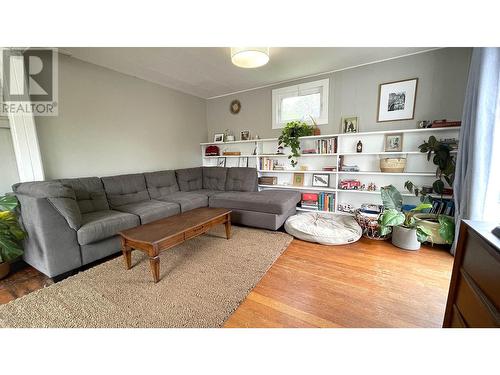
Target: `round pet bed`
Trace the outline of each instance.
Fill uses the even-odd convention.
[[[345,215],[339,215],[316,212],[311,212],[294,215],[288,218],[284,226],[286,232],[299,239],[311,242],[315,242],[326,245],[341,245],[351,243],[359,240],[362,234],[362,229],[358,224],[353,217]]]

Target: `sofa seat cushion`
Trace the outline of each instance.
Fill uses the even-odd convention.
[[[224,193],[226,191],[222,190],[218,190],[204,189],[200,189],[198,190],[194,190],[189,193],[195,193],[205,195],[208,197],[212,196],[216,194]]]
[[[301,199],[301,193],[294,191],[266,190],[258,192],[227,192],[213,195],[209,199],[209,203],[210,207],[217,207],[253,211],[276,214],[283,214],[293,209]]]
[[[180,205],[181,212],[185,212],[197,208],[204,207],[208,207],[208,196],[203,194],[198,194],[191,192],[177,192],[164,196],[159,200],[163,201],[176,203]]]
[[[109,238],[115,235],[120,231],[134,227],[139,225],[139,219],[136,215],[112,210],[105,210],[101,211],[96,211],[88,213],[82,215],[82,225],[77,232],[78,241],[80,245],[86,245],[98,241]]]
[[[141,224],[144,224],[167,217],[180,213],[180,207],[178,203],[167,202],[155,200],[150,200],[141,202],[128,204],[117,207],[116,210],[133,214],[139,216]]]

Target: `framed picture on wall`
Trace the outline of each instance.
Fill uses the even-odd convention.
[[[241,141],[245,141],[250,140],[250,132],[249,130],[245,130],[240,132],[240,139]]]
[[[358,121],[358,117],[343,117],[341,120],[341,132],[344,133],[355,133],[359,132]]]
[[[418,81],[418,78],[410,79],[380,84],[379,88],[378,111],[377,122],[397,121],[404,120],[410,120],[414,118],[415,106]]]
[[[329,181],[330,175],[328,174],[313,174],[312,179],[312,186],[317,187],[329,187]]]
[[[226,158],[218,158],[217,161],[217,166],[220,167],[225,167],[226,165]]]
[[[224,141],[224,133],[218,133],[214,135],[214,138],[213,143],[223,143]]]
[[[385,136],[385,140],[384,151],[387,152],[401,152],[403,147],[403,133],[394,133],[392,134],[386,134]]]

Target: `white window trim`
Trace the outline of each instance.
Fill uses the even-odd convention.
[[[320,110],[321,116],[315,120],[318,125],[328,124],[329,91],[329,78],[305,83],[272,90],[272,129],[280,129],[285,127],[286,123],[279,120],[281,103],[284,98],[310,94],[320,92],[321,96]],[[311,122],[310,120],[306,120],[306,122]]]

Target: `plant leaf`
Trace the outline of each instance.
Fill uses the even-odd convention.
[[[455,233],[455,224],[453,218],[450,217],[445,215],[439,215],[438,217],[438,221],[440,225],[439,231],[438,231],[440,236],[445,240],[447,244],[451,244],[453,242]]]
[[[6,261],[10,261],[22,255],[23,253],[22,249],[20,248],[18,244],[10,239],[6,236],[2,235],[0,235],[0,250],[1,256],[4,262]]]
[[[402,225],[405,220],[405,215],[399,211],[395,209],[389,209],[384,211],[379,220],[380,225],[384,227]]]
[[[422,203],[420,204],[411,210],[411,211],[415,212],[422,211],[422,210],[432,208],[432,204],[428,203]]]
[[[443,193],[444,189],[444,183],[440,179],[435,181],[434,181],[433,185],[433,189],[436,193],[441,194]]]
[[[18,205],[19,203],[17,199],[14,195],[7,195],[5,196],[1,196],[0,199],[0,210],[5,211],[11,211],[15,209]]]
[[[417,240],[422,243],[428,240],[428,239],[431,235],[432,234],[431,231],[419,225],[416,228],[416,230]]]
[[[402,206],[402,195],[393,185],[389,185],[381,188],[381,196],[384,208],[387,209],[395,209],[400,211]]]

